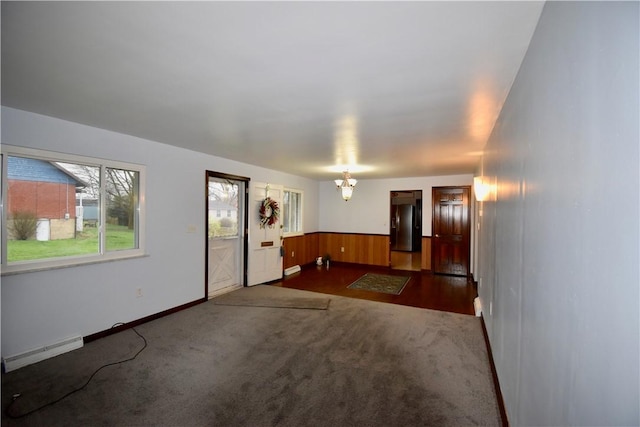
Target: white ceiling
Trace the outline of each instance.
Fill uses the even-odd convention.
[[[311,178],[325,180],[337,178],[337,172],[348,168],[357,179],[403,177],[472,173],[522,61],[542,9],[543,2],[47,2],[2,2],[2,104]]]

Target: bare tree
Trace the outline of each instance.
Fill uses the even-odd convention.
[[[213,182],[209,181],[209,198],[212,200],[216,200],[237,208],[238,204],[238,192],[239,186],[230,182]]]
[[[95,166],[91,166],[60,162],[56,162],[57,166],[63,169],[73,176],[77,177],[85,186],[83,191],[89,198],[99,199],[100,179],[100,168]]]
[[[119,225],[127,225],[129,229],[134,229],[135,208],[137,201],[138,172],[127,170],[110,168],[106,168],[104,186],[107,211],[107,217],[116,218]],[[95,199],[99,199],[101,183],[100,182],[100,167],[66,163],[58,163],[58,165],[74,175],[86,184],[84,191],[88,196]]]
[[[138,177],[138,172],[134,171],[119,169],[106,168],[106,176],[105,189],[106,193],[108,216],[118,218],[118,225],[126,225],[130,229],[134,229],[135,208],[136,204]]]

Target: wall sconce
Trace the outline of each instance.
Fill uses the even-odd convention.
[[[489,195],[490,191],[490,184],[484,182],[484,176],[478,176],[474,178],[474,191],[476,200],[481,202],[486,201]]]
[[[346,201],[350,200],[352,196],[354,188],[358,180],[352,178],[348,171],[344,171],[342,180],[338,179],[334,181],[336,183],[337,189],[341,189],[342,198]]]

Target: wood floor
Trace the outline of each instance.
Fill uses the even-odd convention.
[[[402,270],[421,271],[421,252],[411,252],[395,251],[391,251],[391,268],[394,269]]]
[[[477,296],[474,285],[464,277],[442,276],[420,271],[401,270],[389,268],[353,264],[331,263],[329,268],[312,265],[302,267],[302,271],[286,277],[272,285],[322,293],[430,309],[474,315],[473,299]],[[410,276],[411,278],[399,296],[395,295],[363,290],[346,288],[365,273],[374,273],[394,275]]]

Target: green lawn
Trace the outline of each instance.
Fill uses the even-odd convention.
[[[28,240],[11,240],[7,241],[7,252],[8,262],[49,258],[58,257],[97,254],[99,249],[97,228],[86,227],[83,232],[78,234],[76,238],[46,241]],[[111,251],[134,248],[134,230],[130,230],[125,226],[107,225],[106,240],[106,247],[108,251]]]

